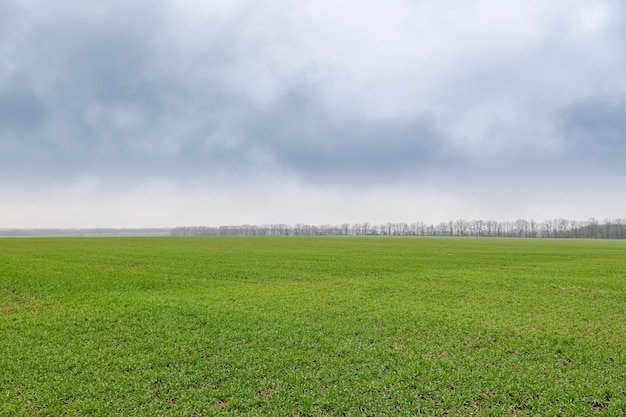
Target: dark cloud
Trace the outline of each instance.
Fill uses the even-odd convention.
[[[245,125],[245,135],[253,146],[257,146],[271,157],[273,161],[286,171],[312,181],[343,181],[375,183],[391,179],[406,180],[413,176],[420,177],[429,171],[441,171],[453,168],[458,162],[458,156],[451,149],[445,137],[438,132],[434,122],[427,117],[409,118],[336,118],[320,101],[315,94],[305,87],[304,91],[294,91],[280,100],[271,110],[254,115]]]
[[[26,90],[14,90],[0,91],[0,130],[16,131],[17,132],[34,130],[42,126],[46,117],[46,112],[44,106],[37,96],[31,92]]]
[[[594,169],[605,170],[613,170],[618,169],[623,172],[626,168],[623,159],[626,154],[626,94],[613,94],[592,97],[575,102],[561,112],[559,120],[559,125],[565,146],[566,157],[571,160],[586,164]]]
[[[130,18],[112,19],[109,15],[87,18],[79,13],[57,16],[42,23],[24,38],[11,57],[18,63],[13,79],[38,88],[44,95],[49,114],[40,100],[26,91],[0,94],[0,124],[22,131],[38,128],[34,141],[19,133],[1,157],[5,170],[23,170],[34,176],[37,171],[63,177],[84,173],[108,174],[185,175],[195,173],[228,172],[235,177],[272,169],[313,182],[343,181],[372,182],[423,175],[428,170],[446,170],[458,162],[432,120],[427,117],[369,118],[362,116],[343,117],[332,113],[314,86],[298,84],[285,88],[282,96],[264,105],[225,87],[215,74],[228,68],[229,63],[224,44],[207,42],[197,68],[172,65],[168,60],[177,55],[167,45],[159,42],[159,19],[144,19],[137,25]]]
[[[407,107],[415,103],[418,110],[382,113],[362,111],[361,97],[374,104],[376,97],[363,90],[379,91],[388,101],[407,84],[407,91],[430,91],[408,77],[397,83],[381,64],[362,68],[363,81],[353,99],[354,111],[338,111],[322,80],[332,80],[336,66],[350,62],[338,53],[332,65],[311,61],[328,78],[316,79],[295,70],[287,76],[263,67],[255,53],[286,62],[292,58],[273,51],[294,51],[292,43],[284,47],[281,30],[272,33],[271,42],[254,41],[254,30],[265,31],[279,14],[275,11],[258,20],[248,13],[239,19],[236,12],[218,24],[213,14],[206,22],[208,38],[186,38],[173,29],[162,7],[165,2],[128,4],[121,2],[98,7],[96,13],[89,4],[61,7],[59,13],[48,7],[37,19],[17,3],[1,2],[0,13],[0,53],[11,66],[0,79],[0,170],[63,179],[80,173],[161,176],[225,173],[234,176],[250,176],[269,170],[316,183],[399,182],[459,175],[464,176],[517,175],[527,169],[549,173],[553,165],[568,170],[566,161],[616,167],[626,131],[624,96],[599,97],[575,102],[558,115],[557,126],[566,150],[544,150],[541,138],[525,137],[532,129],[517,131],[535,122],[526,102],[541,102],[541,89],[550,84],[549,73],[559,80],[558,67],[567,62],[567,45],[559,44],[561,58],[552,61],[536,39],[526,45],[527,32],[513,38],[521,45],[510,49],[505,41],[494,42],[501,50],[506,44],[507,56],[485,54],[488,45],[479,44],[481,53],[461,53],[466,69],[448,68],[442,63],[443,82],[451,82],[451,89],[440,89],[451,110],[449,114],[435,92],[402,104]],[[270,72],[266,77],[277,84],[275,95],[260,101],[245,89],[265,80],[255,72],[259,67]],[[398,46],[396,69],[401,76],[419,49],[407,45]],[[527,77],[520,60],[531,61],[543,71],[530,73],[540,81],[536,85],[524,81]],[[325,45],[320,60],[333,58],[333,44]],[[464,146],[459,137],[466,128],[471,145]],[[446,38],[434,32],[433,40],[442,39],[441,49],[447,47]],[[247,82],[237,83],[243,71]],[[420,72],[419,59],[414,70]],[[249,20],[257,23],[248,29]],[[445,50],[435,52],[445,57]]]
[[[0,205],[1,216],[29,226],[52,210],[72,225],[77,214],[67,214],[68,201],[84,208],[86,226],[105,205],[118,216],[137,221],[130,213],[145,215],[158,206],[168,216],[153,221],[179,222],[175,201],[187,201],[182,209],[195,211],[197,223],[220,221],[240,222],[242,213],[252,214],[251,221],[306,221],[301,214],[328,212],[326,219],[388,221],[395,208],[398,220],[430,212],[433,219],[450,216],[503,217],[502,209],[513,216],[566,216],[572,207],[585,216],[624,212],[625,199],[613,190],[623,188],[626,122],[624,30],[624,6],[613,0],[496,1],[484,0],[468,3],[391,1],[384,5],[347,0],[339,7],[329,0],[307,2],[179,0],[81,2],[73,0],[0,0],[0,184],[6,197]],[[587,211],[578,206],[580,187],[594,188],[593,196],[612,194],[614,201],[588,197]],[[152,203],[144,205],[144,195],[153,195]]]

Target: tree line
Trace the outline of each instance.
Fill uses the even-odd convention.
[[[542,222],[520,219],[514,221],[476,220],[466,220],[462,219],[434,224],[425,224],[425,222],[372,224],[368,222],[358,223],[346,223],[339,225],[279,224],[257,225],[238,225],[213,227],[209,226],[175,227],[171,232],[173,236],[363,236],[367,235],[380,236],[456,236],[489,237],[546,238],[625,239],[626,237],[626,219],[606,219],[602,221],[592,218],[585,221],[561,219],[542,220]]]

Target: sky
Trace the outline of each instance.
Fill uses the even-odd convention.
[[[620,0],[384,0],[210,0],[150,0],[91,2],[72,0],[0,0],[0,228],[169,227],[175,226],[286,223],[320,224],[410,222],[436,223],[460,218],[484,220],[626,218],[626,3]]]

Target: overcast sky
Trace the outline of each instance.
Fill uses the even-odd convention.
[[[626,4],[620,0],[385,0],[213,0],[153,0],[90,2],[74,0],[0,0],[0,227],[133,227],[279,223],[438,222],[460,218],[501,220],[563,218],[574,219],[626,217]]]

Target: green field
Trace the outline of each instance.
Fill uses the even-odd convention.
[[[345,415],[550,416],[626,416],[626,241],[613,241],[434,238],[325,238],[219,238],[0,239],[0,416],[41,415],[168,415],[177,416],[246,415]]]

